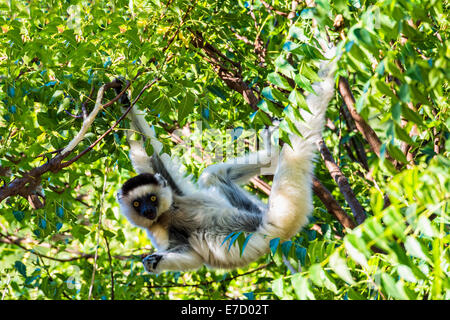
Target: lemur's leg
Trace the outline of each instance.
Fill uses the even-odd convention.
[[[197,269],[201,267],[203,263],[203,259],[193,250],[188,246],[179,246],[181,247],[176,247],[167,251],[163,251],[147,256],[143,260],[144,267],[147,272],[154,273],[158,273],[162,271],[177,271],[182,270],[184,271],[188,270]]]
[[[211,165],[205,169],[199,179],[199,183],[202,188],[216,188],[223,194],[230,204],[240,210],[244,210],[250,212],[260,214],[264,211],[266,206],[258,199],[252,196],[238,185],[241,184],[246,184],[250,178],[263,173],[261,169],[270,167],[272,159],[266,155],[265,151],[261,151],[244,158],[236,159],[223,163]]]
[[[260,214],[265,211],[266,206],[257,198],[252,196],[239,186],[229,179],[224,177],[218,176],[217,181],[214,187],[219,189],[220,191],[226,198],[232,206],[240,210],[244,210],[251,213]]]
[[[207,167],[203,172],[199,179],[199,182],[202,187],[208,187],[220,183],[218,179],[220,177],[230,181],[239,185],[245,184],[253,177],[257,175],[262,175],[273,174],[275,170],[279,153],[278,146],[272,144],[270,140],[273,130],[265,129],[262,134],[265,148],[257,152],[252,153],[243,157],[234,158],[222,163],[214,164]]]
[[[266,206],[261,201],[244,190],[239,186],[247,183],[253,176],[262,175],[273,174],[275,170],[278,157],[278,146],[271,143],[271,137],[275,128],[264,129],[262,133],[265,149],[246,156],[232,159],[222,163],[211,165],[205,169],[199,179],[199,183],[200,187],[205,188],[213,187],[218,189],[235,208],[259,215],[266,210]]]

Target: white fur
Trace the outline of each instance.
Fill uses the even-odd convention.
[[[142,197],[148,194],[154,194],[159,198],[158,208],[157,212],[159,216],[164,212],[169,209],[172,203],[172,193],[169,187],[165,187],[163,188],[158,186],[150,185],[144,185],[136,188],[130,191],[128,195],[125,198],[119,191],[118,196],[117,195],[121,209],[121,211],[133,225],[147,229],[149,229],[153,224],[155,220],[151,220],[137,214],[134,210],[132,203],[134,199]]]
[[[323,62],[319,74],[323,77],[323,81],[312,86],[317,94],[309,94],[306,99],[311,113],[301,110],[304,121],[295,124],[304,137],[290,136],[293,148],[285,144],[280,153],[268,205],[260,225],[250,238],[243,253],[237,243],[229,247],[229,242],[225,241],[227,234],[219,229],[231,219],[241,220],[243,213],[230,205],[216,187],[217,175],[224,175],[230,167],[237,171],[242,179],[237,182],[245,182],[255,173],[255,169],[270,165],[275,155],[260,152],[247,157],[208,167],[199,179],[200,190],[192,189],[189,181],[182,176],[176,174],[177,184],[187,190],[186,198],[190,207],[183,210],[173,219],[180,221],[189,221],[200,227],[189,235],[189,251],[170,252],[167,231],[157,223],[150,226],[139,221],[131,221],[148,230],[151,238],[161,251],[156,252],[162,258],[154,269],[149,258],[143,261],[147,271],[157,273],[164,270],[190,270],[199,268],[203,264],[217,268],[233,268],[245,266],[269,251],[269,243],[271,239],[279,237],[282,241],[293,237],[307,221],[313,208],[311,185],[316,147],[316,143],[320,138],[325,119],[326,108],[334,93],[333,63]],[[139,144],[132,144],[131,152],[137,152],[131,156],[133,164],[138,172],[152,172],[148,165],[148,157]],[[164,162],[171,174],[177,173],[176,167],[171,161],[170,157],[166,155]],[[258,200],[254,199],[262,209],[265,205]],[[141,120],[140,126],[144,125]]]
[[[142,112],[138,110],[137,104],[131,111],[129,115],[132,124],[131,129],[140,133],[147,138],[150,139],[150,144],[152,145],[154,153],[157,153],[160,157],[165,166],[171,174],[176,184],[181,188],[183,192],[188,193],[194,192],[196,189],[192,183],[190,178],[187,178],[186,169],[179,160],[177,157],[171,157],[166,153],[161,154],[162,148],[162,144],[156,139],[154,130],[148,125]],[[130,139],[131,134],[128,134],[128,138],[130,146],[130,157],[133,167],[137,173],[154,173],[151,163],[143,145],[142,139],[138,141]]]

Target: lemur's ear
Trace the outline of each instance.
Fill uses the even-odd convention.
[[[154,176],[158,181],[161,186],[163,187],[167,187],[167,182],[165,178],[161,175],[158,173],[157,172]]]

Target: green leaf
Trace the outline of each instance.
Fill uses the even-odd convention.
[[[389,153],[394,159],[399,161],[405,164],[406,163],[408,162],[405,155],[403,153],[398,147],[392,144],[388,144],[387,147],[387,149]]]
[[[286,90],[291,89],[286,79],[282,78],[277,72],[273,72],[269,74],[268,74],[267,78],[270,83],[278,87]]]
[[[241,247],[241,256],[242,256],[247,245],[254,233],[250,233],[250,234],[246,236],[244,241]]]
[[[261,110],[257,110],[256,112],[256,116],[260,121],[261,119],[262,124],[269,126],[273,125],[271,120],[265,113],[260,111]]]
[[[348,267],[345,261],[340,255],[338,251],[335,251],[330,257],[329,262],[330,266],[333,270],[338,276],[349,284],[352,285],[355,283],[351,275]]]
[[[305,248],[301,246],[297,245],[295,250],[295,254],[298,260],[300,261],[301,265],[305,265],[306,258],[307,252],[306,248]]]
[[[395,236],[403,240],[405,239],[405,230],[406,224],[405,226],[404,220],[402,216],[399,212],[397,212],[396,208],[392,206],[389,206],[385,211],[383,217],[383,221],[388,228],[395,234]]]
[[[291,92],[288,99],[293,105],[299,108],[301,108],[311,113],[306,102],[306,101],[305,97],[297,90],[295,89],[291,91]]]
[[[367,300],[366,298],[351,288],[349,288],[348,293],[348,298],[352,300]]]
[[[417,145],[406,132],[401,126],[396,123],[394,125],[394,129],[396,137],[401,140],[407,143],[412,146],[417,146]]]
[[[291,282],[298,299],[303,300],[314,300],[315,298],[314,294],[311,289],[311,287],[309,283],[307,278],[304,277],[299,273],[292,275]]]
[[[275,279],[272,283],[272,290],[279,298],[283,298],[284,294],[284,283],[282,278],[277,278],[279,279]]]
[[[390,296],[396,299],[404,300],[409,298],[408,297],[403,289],[403,283],[400,281],[396,283],[394,279],[388,274],[386,273],[381,273],[381,278],[383,286],[384,291]]]
[[[405,244],[404,244],[407,251],[410,255],[421,259],[427,261],[425,262],[431,263],[431,257],[428,252],[428,249],[420,243],[417,239],[412,236],[407,236],[406,239]]]
[[[406,74],[408,76],[412,79],[418,81],[422,83],[424,82],[420,68],[417,64],[414,64],[407,69]]]
[[[125,244],[126,241],[125,236],[122,230],[120,228],[117,232],[117,236],[116,238],[120,243]]]
[[[359,264],[365,268],[368,268],[368,262],[364,253],[362,252],[367,252],[367,250],[364,243],[362,239],[352,234],[348,235],[344,238],[344,244],[347,252],[352,259]]]
[[[272,254],[276,254],[275,253],[277,250],[278,246],[280,242],[280,238],[273,238],[275,239],[271,239],[269,243],[270,249]]]
[[[62,90],[56,90],[52,96],[53,99],[58,97],[62,95],[63,95],[64,91]]]
[[[281,245],[281,250],[283,254],[285,257],[289,257],[291,250],[293,244],[292,241],[284,241]]]
[[[392,112],[392,116],[393,120],[397,123],[400,123],[401,119],[400,114],[401,116],[401,104],[402,103],[398,102],[393,105],[391,110]]]
[[[285,104],[289,104],[290,103],[288,98],[286,97],[285,96],[282,92],[275,88],[273,88],[272,91],[273,96],[274,96],[277,101],[285,103]]]
[[[284,58],[280,55],[274,62],[275,66],[277,67],[277,71],[281,72],[284,75],[290,78],[293,78],[295,74],[295,70],[293,66]]]
[[[23,211],[19,211],[13,210],[13,214],[16,220],[20,221],[19,222],[23,220],[25,216],[25,213]]]
[[[311,266],[309,270],[310,274],[310,277],[314,284],[318,285],[316,286],[324,287],[331,291],[335,293],[337,293],[338,290],[336,284],[335,284],[333,279],[329,276],[327,272],[325,272],[319,263],[316,263]]]
[[[146,152],[148,156],[152,156],[154,152],[154,149],[150,139],[146,139],[144,143],[144,147]]]
[[[299,131],[297,127],[289,117],[287,117],[280,122],[280,127],[284,126],[284,122],[286,122],[288,125],[289,130],[288,131],[292,134],[294,134],[300,137],[302,137],[302,135],[300,131]],[[287,129],[283,127],[283,130],[285,130]]]
[[[271,115],[271,110],[270,112],[269,107],[267,101],[265,99],[261,99],[258,103],[257,105],[258,109],[259,109]]]
[[[72,228],[72,235],[76,238],[83,240],[85,236],[86,235],[90,233],[90,231],[84,227],[79,225],[74,225]]]
[[[374,43],[372,39],[371,34],[366,30],[362,28],[355,28],[353,31],[354,36],[355,36],[362,45],[367,48],[373,53],[377,51],[375,50],[374,52]]]
[[[306,43],[302,43],[297,47],[293,48],[290,52],[298,55],[303,56],[309,59],[320,60],[326,60],[326,59],[319,50]]]
[[[313,94],[316,94],[313,88],[312,87],[310,80],[304,76],[300,74],[297,74],[294,79],[295,83],[300,87],[309,92]]]
[[[415,112],[408,107],[403,105],[402,104],[401,109],[402,115],[408,120],[413,122],[421,126],[423,125],[423,121],[421,117]]]
[[[375,87],[383,94],[392,98],[392,99],[397,100],[397,98],[390,87],[383,81],[385,80],[379,80],[375,82]]]
[[[400,87],[399,94],[400,100],[405,103],[407,103],[411,101],[411,98],[409,90],[409,86],[408,84],[404,84]]]
[[[307,65],[305,64],[303,64],[300,69],[301,69],[301,74],[305,76],[310,80],[313,82],[318,82],[322,81],[322,80],[314,70]]]
[[[194,108],[195,96],[191,93],[188,91],[183,98],[181,102],[178,106],[178,120],[180,123],[187,118],[188,115],[192,113]]]
[[[229,243],[228,249],[229,251],[238,238],[242,233],[241,231],[239,232],[234,233],[232,237],[230,238]]]
[[[107,238],[111,239],[116,237],[116,234],[115,233],[108,230],[103,230],[103,236],[105,236]]]
[[[223,100],[226,101],[227,99],[225,92],[222,89],[217,86],[207,86],[206,88],[213,94],[218,97],[219,97]]]
[[[20,261],[15,261],[14,267],[23,277],[27,277],[26,266]]]
[[[406,281],[417,283],[417,281],[418,281],[416,277],[409,266],[404,265],[400,265],[397,267],[397,271],[398,275]]]

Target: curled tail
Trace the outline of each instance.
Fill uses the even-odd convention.
[[[313,208],[312,201],[312,192],[311,185],[314,166],[313,161],[317,147],[316,143],[320,139],[325,120],[325,113],[328,105],[334,94],[334,62],[327,61],[322,63],[319,74],[322,78],[321,82],[314,83],[313,88],[316,94],[307,95],[306,101],[311,112],[301,111],[304,121],[295,124],[303,136],[290,136],[292,148],[286,144],[282,148],[274,178],[269,203],[268,213],[264,216],[261,232],[272,238],[279,237],[283,239],[288,239],[295,235],[306,222]]]

